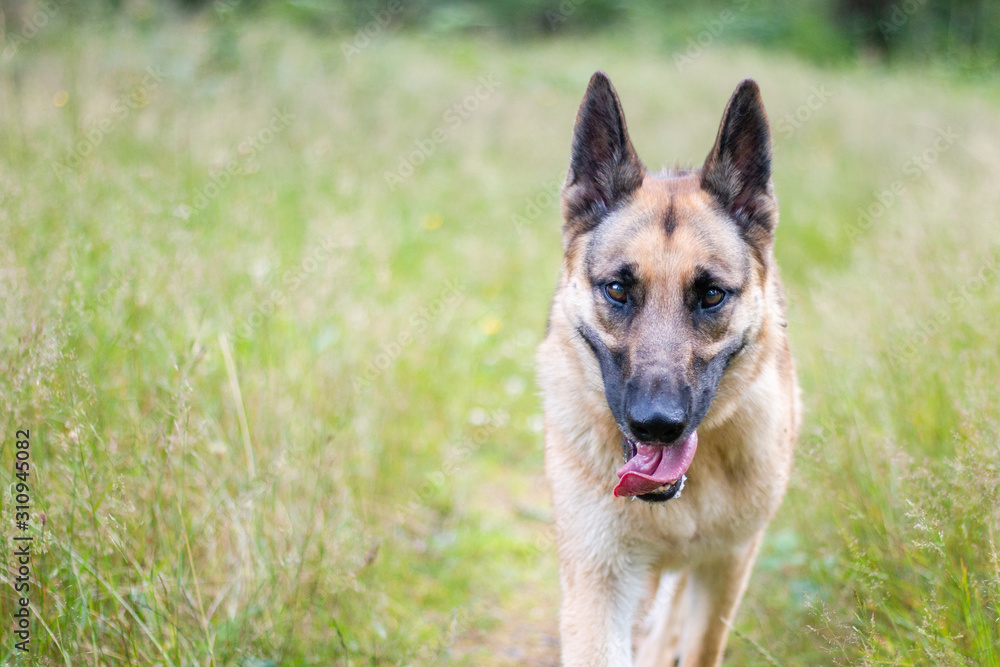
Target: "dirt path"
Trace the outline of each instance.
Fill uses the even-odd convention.
[[[558,618],[559,590],[555,545],[552,539],[551,508],[548,489],[540,469],[536,474],[526,475],[522,472],[490,476],[494,480],[476,495],[483,499],[478,509],[504,525],[510,527],[512,538],[528,548],[524,565],[510,568],[516,581],[502,583],[507,592],[503,599],[490,602],[479,620],[487,620],[487,629],[474,627],[458,634],[452,653],[455,663],[487,667],[506,665],[521,665],[529,667],[552,667],[559,664]]]

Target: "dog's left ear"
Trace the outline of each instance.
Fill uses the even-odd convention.
[[[736,220],[750,240],[765,243],[771,239],[777,222],[777,209],[771,182],[771,146],[769,126],[758,86],[752,79],[745,79],[738,85],[725,110],[715,144],[702,169],[701,184]]]

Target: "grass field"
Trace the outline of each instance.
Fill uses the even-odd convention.
[[[711,144],[726,99],[744,75],[759,80],[774,130],[776,188],[783,209],[776,247],[789,295],[789,322],[807,413],[789,494],[767,537],[727,652],[727,664],[1000,665],[1000,439],[997,435],[1000,369],[1000,81],[959,82],[942,73],[807,66],[787,56],[713,45],[679,66],[674,49],[653,38],[619,36],[512,43],[467,37],[424,37],[385,30],[347,58],[354,35],[326,35],[284,24],[217,22],[211,14],[190,22],[117,25],[87,32],[41,31],[0,66],[0,473],[5,479],[0,544],[6,565],[0,611],[9,620],[17,608],[14,579],[15,430],[30,429],[32,665],[555,665],[559,594],[532,365],[561,255],[557,193],[567,165],[571,122],[591,72],[604,68],[617,85],[639,153],[650,166],[701,163]],[[7,632],[0,653],[4,663],[25,663]]]

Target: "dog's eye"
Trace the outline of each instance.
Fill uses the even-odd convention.
[[[721,304],[727,294],[723,290],[716,288],[711,288],[705,292],[701,300],[701,307],[705,309],[713,308]]]
[[[624,286],[618,282],[606,284],[604,290],[608,298],[617,303],[622,304],[626,303],[628,298],[627,292]]]

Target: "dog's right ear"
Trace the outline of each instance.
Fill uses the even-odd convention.
[[[562,192],[562,206],[565,223],[563,227],[565,240],[594,228],[608,210],[621,200],[627,197],[642,184],[645,168],[630,142],[620,102],[608,76],[602,72],[596,72],[592,77],[576,117],[573,136],[571,162],[567,179]]]

